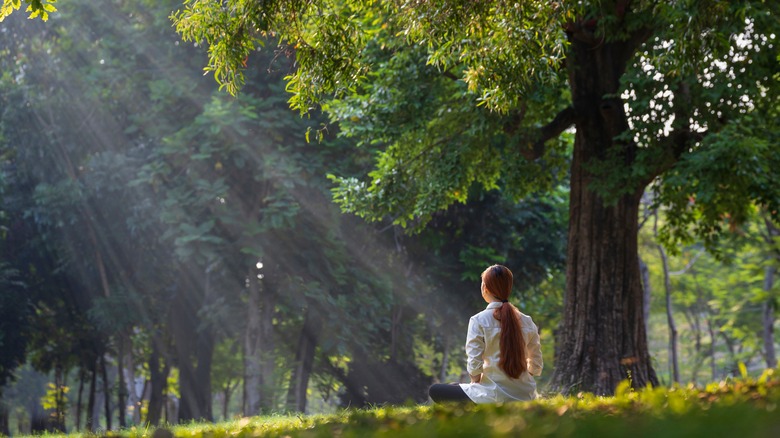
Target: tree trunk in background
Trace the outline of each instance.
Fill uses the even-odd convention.
[[[731,365],[728,371],[732,376],[739,376],[739,362],[737,358],[737,351],[732,340],[727,335],[724,331],[719,331],[719,333],[723,339],[727,347],[729,354]]]
[[[390,349],[390,361],[399,361],[398,354],[399,342],[401,342],[401,325],[404,307],[402,304],[394,304],[391,309],[391,328],[390,333],[391,337],[390,342],[391,342]],[[399,301],[398,294],[394,294],[393,298],[395,302]]]
[[[314,362],[316,348],[318,341],[319,333],[322,327],[320,311],[309,307],[306,311],[304,317],[304,322],[298,341],[294,367],[292,371],[287,397],[287,410],[305,413],[307,401],[307,390],[310,377]]]
[[[177,295],[175,308],[180,309],[172,317],[171,324],[179,372],[180,403],[178,420],[180,423],[195,420],[213,421],[211,397],[211,365],[214,347],[213,328],[208,324],[202,324],[197,313],[205,306],[211,304],[213,292],[210,283],[210,272],[217,265],[213,264],[205,270],[205,280],[203,285],[185,271],[182,277],[182,289]]]
[[[444,335],[442,341],[443,345],[442,360],[440,371],[439,380],[440,383],[446,383],[447,375],[448,375],[449,361],[450,339],[448,335]]]
[[[775,301],[771,295],[762,305],[763,338],[764,346],[764,354],[767,368],[773,368],[777,367],[777,361],[774,343]],[[776,266],[769,266],[765,268],[765,277],[763,290],[769,292],[772,288],[774,284],[774,277],[776,273]]]
[[[664,277],[665,297],[667,319],[669,330],[669,349],[670,363],[672,375],[672,381],[679,384],[679,373],[677,347],[677,342],[678,334],[672,310],[671,293],[671,285],[669,272],[668,257],[662,245],[657,245],[658,250],[661,257]]]
[[[87,413],[86,418],[86,424],[85,426],[88,432],[94,432],[96,427],[94,415],[95,408],[95,404],[97,380],[97,367],[95,362],[91,370],[91,380],[88,399]]]
[[[106,424],[106,430],[112,430],[112,422],[110,404],[111,397],[110,396],[110,387],[109,383],[106,363],[105,359],[105,355],[101,355],[100,359],[100,363],[101,373],[103,383],[104,405]]]
[[[244,407],[243,412],[244,416],[251,416],[260,414],[260,399],[262,378],[261,373],[261,354],[262,350],[261,341],[260,285],[257,277],[258,271],[254,265],[249,270],[248,275],[247,323],[244,338],[243,348],[244,352]]]
[[[698,384],[698,373],[704,361],[704,356],[702,352],[702,344],[701,339],[702,337],[700,320],[696,311],[686,311],[684,314],[688,322],[690,327],[693,327],[694,333],[694,346],[695,358],[691,373],[691,381]]]
[[[709,351],[711,370],[711,380],[715,382],[718,378],[717,374],[717,370],[715,356],[715,335],[710,318],[707,318],[707,327],[711,342],[710,341]]]
[[[162,368],[160,362],[161,357],[160,348],[157,341],[153,341],[152,346],[152,350],[149,361],[150,377],[150,389],[149,402],[146,421],[149,425],[156,426],[160,423],[164,401],[164,395],[170,370],[170,362],[166,360]]]
[[[78,431],[81,429],[81,417],[83,392],[85,377],[86,377],[83,369],[79,369],[79,386],[77,395],[77,399],[75,413],[74,426],[75,424],[75,430]]]
[[[125,379],[125,356],[128,350],[127,345],[129,342],[129,335],[123,331],[118,335],[117,346],[118,344],[117,367],[117,372],[118,386],[117,397],[118,419],[119,427],[123,429],[126,427],[126,416],[127,396],[129,392],[127,387],[127,383]],[[133,366],[131,362],[129,366]]]
[[[273,321],[278,283],[278,279],[274,277],[281,270],[275,269],[273,274],[266,277],[263,281],[261,292],[261,324],[259,344],[261,348],[261,383],[260,406],[262,412],[272,412],[276,407],[274,402],[276,386],[274,381],[276,366],[274,354],[275,345]]]
[[[643,313],[645,324],[645,329],[646,333],[649,333],[649,323],[652,289],[650,281],[650,273],[647,265],[640,256],[639,261],[639,267],[643,290]]]
[[[234,391],[238,384],[237,382],[235,385],[231,383],[233,381],[228,381],[223,391],[224,399],[223,401],[222,412],[223,421],[226,421],[228,418],[228,410],[231,397]]]
[[[124,380],[126,384],[128,398],[125,404],[133,406],[132,420],[133,424],[140,424],[141,420],[141,412],[143,392],[139,395],[136,388],[135,364],[132,340],[131,336],[128,334],[126,338],[125,363],[126,365],[124,369]]]
[[[0,436],[10,436],[9,421],[9,412],[6,403],[2,401],[2,394],[0,394]]]
[[[56,366],[54,375],[55,379],[55,386],[56,390],[55,397],[55,414],[51,429],[64,433],[65,431],[65,397],[64,388],[67,384],[66,380],[66,376],[61,366]]]
[[[571,175],[566,283],[563,321],[560,333],[560,347],[556,356],[556,368],[551,383],[554,390],[569,393],[583,390],[602,395],[612,394],[620,381],[629,379],[633,387],[640,388],[658,383],[649,355],[644,314],[644,296],[639,269],[637,236],[640,198],[649,178],[608,204],[590,186],[598,178],[587,170],[591,161],[617,155],[621,165],[628,179],[638,147],[629,141],[614,139],[629,128],[622,100],[617,96],[620,89],[620,79],[629,60],[644,37],[638,34],[625,42],[586,42],[571,34],[567,62],[576,129]]]
[[[213,421],[212,402],[211,368],[215,343],[214,337],[210,329],[206,329],[198,336],[197,357],[197,366],[195,372],[195,378],[197,383],[199,410],[201,414],[198,419],[203,419],[207,421]]]

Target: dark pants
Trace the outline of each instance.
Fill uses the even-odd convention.
[[[429,396],[435,403],[450,402],[471,402],[471,400],[468,396],[456,382],[452,384],[434,384],[429,389]]]

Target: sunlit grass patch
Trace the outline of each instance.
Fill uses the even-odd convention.
[[[173,426],[167,429],[176,437],[297,437],[308,438],[331,437],[505,437],[514,436],[531,437],[697,437],[734,436],[741,438],[780,436],[780,381],[769,371],[758,379],[746,379],[709,384],[706,388],[684,387],[631,390],[626,383],[620,386],[615,397],[600,397],[588,394],[567,397],[555,396],[531,402],[488,405],[387,406],[368,409],[348,409],[331,415],[280,415],[246,418],[214,424],[200,423]],[[151,428],[136,427],[122,432],[110,432],[107,436],[166,438]]]

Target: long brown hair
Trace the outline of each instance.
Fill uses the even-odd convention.
[[[527,370],[525,344],[522,333],[522,326],[518,311],[508,300],[513,283],[513,273],[503,265],[493,265],[486,269],[481,276],[488,293],[502,301],[502,305],[493,312],[493,317],[500,321],[501,328],[500,343],[500,358],[498,366],[511,378],[517,378]]]

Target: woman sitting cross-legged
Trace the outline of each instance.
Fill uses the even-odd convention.
[[[481,289],[483,298],[488,303],[487,308],[470,318],[465,349],[467,356],[467,370],[471,378],[471,384],[433,384],[429,390],[429,395],[434,402],[457,401],[472,401],[476,403],[487,403],[534,399],[538,396],[534,376],[540,376],[543,366],[539,334],[537,327],[529,316],[522,313],[508,301],[513,282],[512,272],[504,266],[494,265],[483,271]]]

